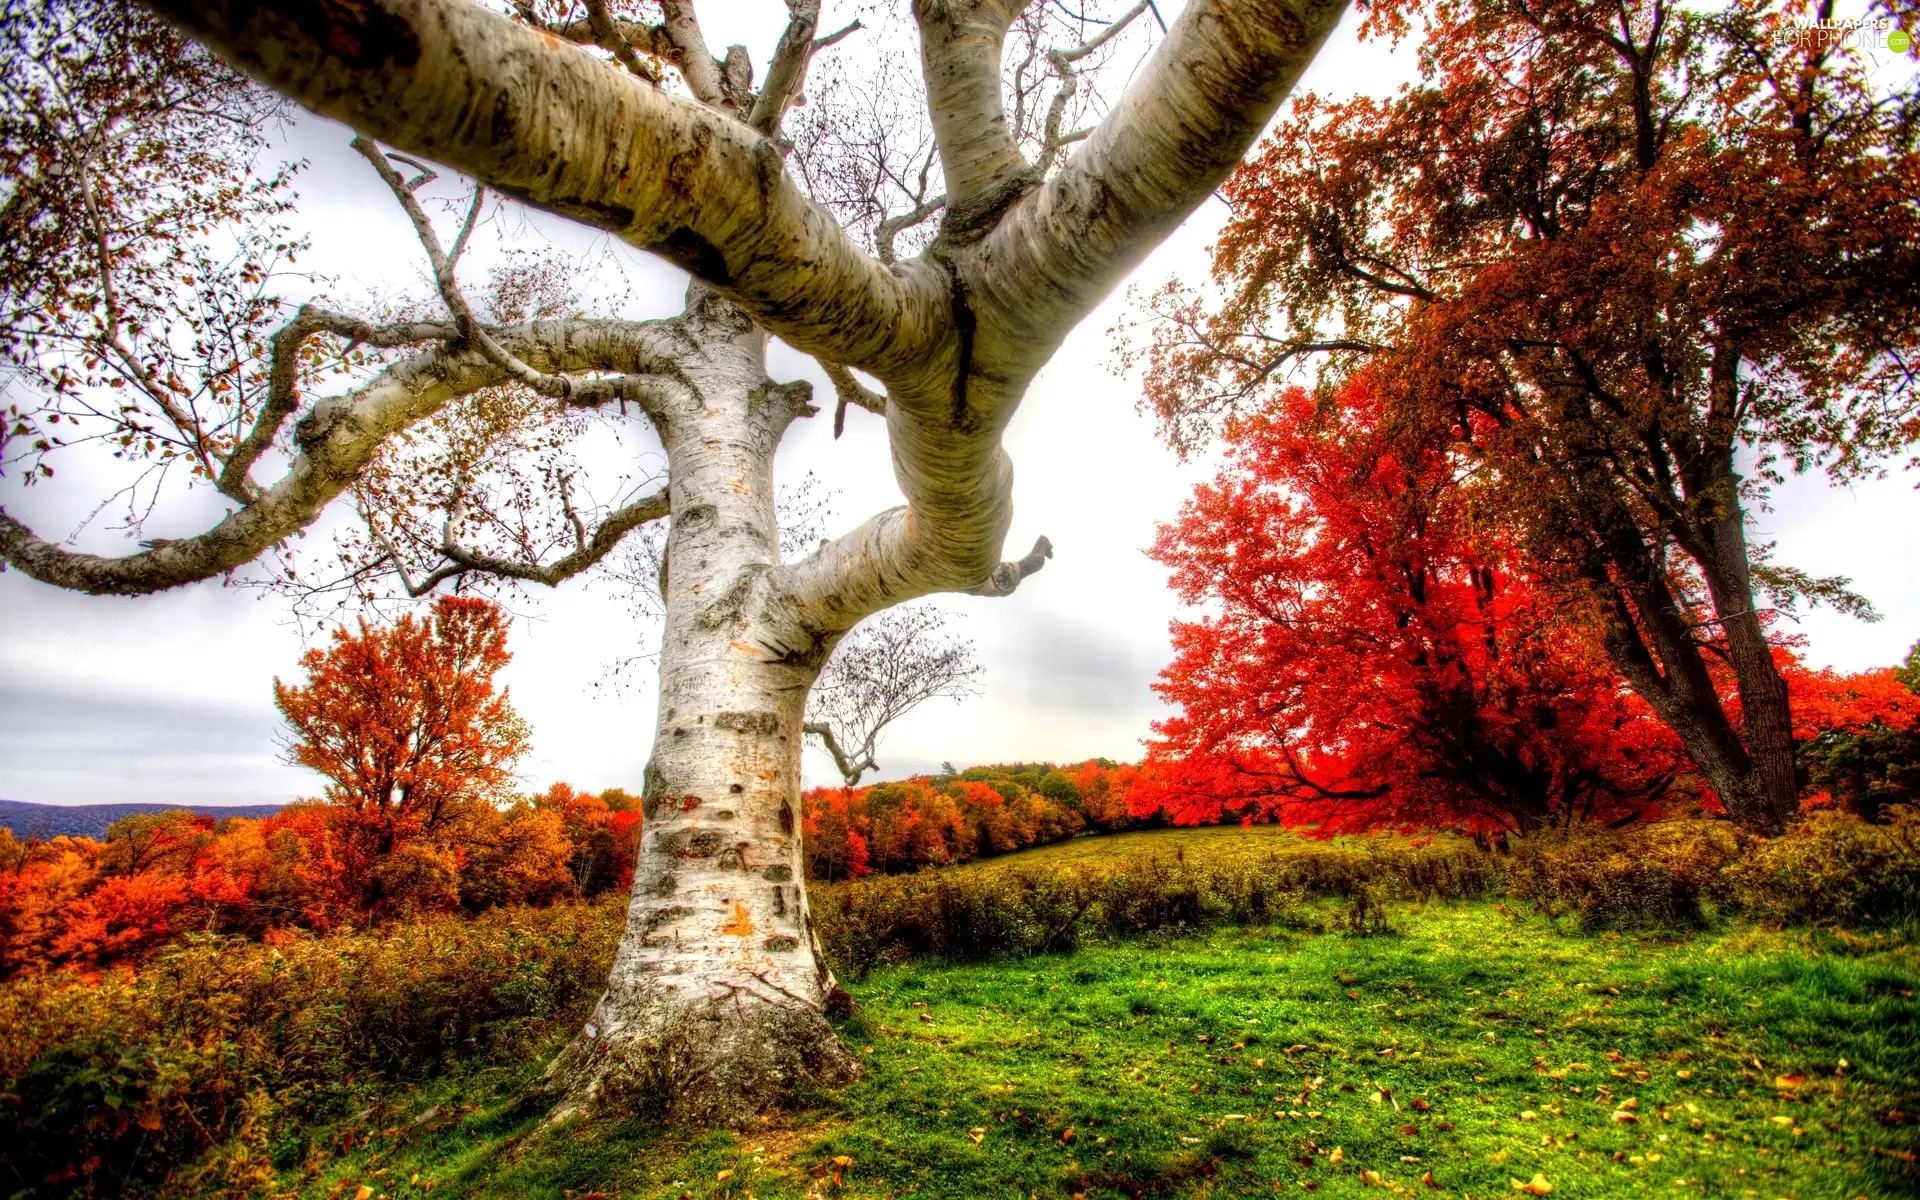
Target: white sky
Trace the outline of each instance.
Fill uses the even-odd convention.
[[[943,598],[986,669],[979,698],[930,704],[891,730],[879,755],[885,778],[955,764],[1031,759],[1133,758],[1162,708],[1149,686],[1168,658],[1167,625],[1180,611],[1144,549],[1207,468],[1178,463],[1135,409],[1136,382],[1114,376],[1108,331],[1128,303],[1124,287],[1081,325],[1037,381],[1007,435],[1016,473],[1013,556],[1043,532],[1056,544],[1056,558],[1010,599]],[[140,599],[92,598],[56,590],[10,571],[0,575],[0,798],[46,802],[263,803],[319,793],[320,778],[280,761],[271,679],[294,676],[304,641],[281,600],[209,583]],[[609,664],[651,649],[658,631],[635,623],[611,584],[585,579],[519,603],[506,683],[536,735],[523,775],[532,789],[562,778],[584,788],[637,787],[652,738],[655,705],[647,689],[606,687]],[[1792,480],[1755,524],[1760,537],[1779,541],[1779,558],[1819,574],[1848,574],[1886,617],[1874,626],[1820,612],[1803,621],[1812,661],[1851,671],[1895,662],[1920,633],[1920,499],[1911,473],[1840,492],[1815,479]],[[421,254],[401,216],[336,127],[309,118],[290,134],[295,153],[312,160],[300,188],[315,247],[302,265],[365,286],[418,286]],[[811,469],[839,492],[835,533],[898,501],[879,420],[855,411],[837,443],[827,415],[796,425],[779,453],[779,478],[792,482]],[[1385,93],[1411,75],[1410,55],[1358,43],[1351,13],[1302,85],[1325,94]],[[1211,201],[1135,273],[1142,286],[1206,273],[1206,246],[1224,211]],[[0,480],[0,504],[50,535],[77,527],[90,505],[82,487],[21,489]],[[710,43],[746,42],[763,64],[785,7],[776,0],[710,6]],[[682,284],[672,269],[616,246],[647,316],[677,311]],[[204,498],[169,510],[148,534],[175,535],[204,529],[219,506]],[[832,393],[811,361],[777,344],[770,359],[775,378],[811,377],[821,398]],[[543,219],[540,228],[562,244],[585,249],[593,239]],[[824,754],[808,750],[809,783],[837,781]],[[79,544],[109,553],[114,546],[91,530]],[[55,484],[87,479],[75,460]]]

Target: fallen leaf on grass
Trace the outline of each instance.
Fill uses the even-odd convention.
[[[1787,1074],[1774,1077],[1774,1087],[1782,1089],[1794,1089],[1805,1083],[1808,1078],[1803,1074]]]
[[[718,1171],[715,1178],[717,1182],[725,1182],[731,1179],[734,1173],[731,1169]]]
[[[1386,1179],[1377,1172],[1372,1170],[1363,1170],[1360,1175],[1364,1185],[1385,1188],[1393,1187]]]
[[[1529,1195],[1542,1196],[1551,1193],[1553,1189],[1551,1185],[1542,1174],[1537,1173],[1530,1181],[1524,1182],[1510,1177],[1510,1181],[1514,1190]]]
[[[1612,1121],[1616,1123],[1638,1123],[1638,1117],[1632,1113],[1625,1111],[1615,1111],[1612,1115]]]
[[[1439,1189],[1442,1186],[1435,1180],[1431,1171],[1427,1171],[1421,1178],[1420,1182],[1431,1188]]]

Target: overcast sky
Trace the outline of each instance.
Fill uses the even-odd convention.
[[[1208,467],[1177,462],[1136,409],[1137,383],[1113,374],[1110,329],[1128,304],[1124,286],[1076,331],[1035,384],[1006,437],[1017,470],[1011,555],[1048,534],[1057,557],[1011,599],[943,598],[985,666],[981,696],[961,703],[935,702],[892,729],[880,753],[883,776],[1010,759],[1134,758],[1161,708],[1149,685],[1168,658],[1167,626],[1180,612],[1143,549]],[[212,582],[138,600],[66,594],[10,571],[0,575],[0,798],[55,803],[126,801],[259,804],[319,793],[320,778],[280,761],[280,722],[270,697],[273,677],[293,677],[305,638],[281,599]],[[614,586],[587,578],[515,603],[514,662],[503,675],[536,736],[523,774],[530,789],[562,778],[582,787],[637,786],[653,735],[654,705],[646,686],[612,686],[610,666],[651,649],[658,630],[634,621]],[[1755,531],[1779,544],[1779,558],[1819,574],[1848,574],[1886,616],[1878,625],[1818,613],[1803,621],[1812,661],[1850,671],[1893,662],[1920,634],[1920,498],[1911,474],[1842,491],[1815,480],[1791,480]],[[392,202],[346,145],[345,130],[310,118],[288,134],[293,153],[312,161],[300,188],[314,249],[305,266],[360,286],[419,286],[419,249]],[[779,479],[792,482],[811,470],[838,492],[836,533],[901,499],[890,474],[881,421],[855,411],[837,443],[826,417],[796,424],[779,453]],[[1357,43],[1351,14],[1302,85],[1325,94],[1387,91],[1412,73],[1408,56]],[[97,498],[77,461],[50,487],[24,489],[0,480],[0,503],[50,535],[76,528]],[[1207,242],[1225,211],[1211,201],[1135,273],[1140,286],[1205,274]],[[784,7],[776,0],[713,6],[711,43],[745,41],[763,63]],[[677,312],[683,283],[671,269],[621,246],[612,255],[635,285],[641,316]],[[148,536],[197,532],[220,507],[205,495],[167,509]],[[776,344],[770,374],[814,379],[820,396],[831,392],[811,361]],[[597,244],[587,235],[543,220],[540,229],[573,250]],[[836,781],[824,754],[808,751],[809,783]],[[114,540],[91,528],[77,544],[111,553]]]

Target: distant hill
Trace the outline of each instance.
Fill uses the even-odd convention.
[[[240,816],[260,819],[278,812],[284,806],[277,804],[228,806],[224,805],[177,805],[146,803],[116,803],[81,805],[58,805],[0,800],[0,825],[11,829],[16,837],[48,839],[63,835],[103,838],[109,825],[120,819],[140,813],[158,813],[186,808],[196,813],[221,817]]]

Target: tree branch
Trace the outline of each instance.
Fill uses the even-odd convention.
[[[294,461],[281,479],[204,534],[180,539],[153,539],[142,552],[114,557],[74,552],[44,539],[0,508],[0,559],[46,583],[95,594],[133,595],[163,590],[236,569],[311,523],[325,506],[346,489],[392,435],[426,419],[456,397],[510,381],[502,368],[469,346],[441,346],[392,365],[358,391],[321,401],[294,428]],[[517,356],[555,369],[632,371],[663,362],[667,346],[655,344],[672,322],[543,321],[493,331]],[[627,375],[653,385],[659,381],[654,375]]]
[[[822,360],[821,365],[835,389],[837,398],[834,420],[834,436],[837,440],[843,432],[846,409],[851,405],[881,416],[886,416],[886,397],[862,385],[845,366]]]
[[[664,489],[609,513],[595,529],[591,537],[585,536],[576,517],[576,549],[547,564],[527,563],[471,551],[458,546],[451,537],[451,522],[440,550],[453,566],[437,568],[419,592],[408,586],[409,593],[417,596],[449,575],[477,572],[553,586],[597,564],[611,552],[625,535],[642,525],[670,515],[669,491]]]
[[[655,84],[659,82],[657,73],[637,55],[632,44],[612,18],[605,0],[587,0],[588,20],[595,44],[609,51],[620,64],[635,75]]]
[[[675,48],[674,63],[694,96],[704,104],[725,111],[734,107],[727,97],[718,64],[708,50],[691,0],[662,0],[663,28],[667,39]]]
[[[1212,193],[1264,127],[1341,16],[1345,0],[1196,0],[1188,5],[1109,116],[1046,183],[1017,203],[964,259],[961,269],[978,321],[973,351],[988,375],[1029,380],[1065,335],[1166,233]]]
[[[920,224],[941,211],[946,205],[946,196],[943,194],[932,199],[924,201],[903,213],[885,218],[876,224],[874,232],[876,255],[882,263],[893,264],[896,260],[895,242],[900,233]]]
[[[1049,539],[1043,535],[1036,540],[1031,551],[1021,559],[1000,564],[984,584],[969,590],[968,594],[992,597],[1001,597],[1012,594],[1023,580],[1039,571],[1053,555],[1053,548]]]
[[[758,95],[747,118],[748,124],[763,135],[772,136],[778,129],[785,113],[799,95],[804,84],[808,65],[817,48],[814,37],[820,9],[820,0],[787,0],[789,21],[777,45]],[[843,36],[859,25],[858,21],[837,36]]]
[[[1100,33],[1078,46],[1067,50],[1049,51],[1049,60],[1060,79],[1060,84],[1050,104],[1043,130],[1044,145],[1036,165],[1044,171],[1053,157],[1066,145],[1090,135],[1091,129],[1063,135],[1061,128],[1067,107],[1078,90],[1078,76],[1073,64],[1090,55],[1123,30],[1148,9],[1150,0],[1140,0],[1132,8],[1106,26]]]
[[[855,786],[866,771],[878,769],[871,748],[866,751],[864,757],[858,762],[853,762],[843,750],[831,726],[825,723],[811,722],[803,725],[803,733],[820,738],[849,787]]]
[[[303,305],[291,320],[272,336],[268,395],[251,428],[229,456],[216,483],[219,492],[244,505],[258,498],[259,489],[250,476],[252,467],[299,405],[298,387],[299,355],[306,340],[317,333],[330,333],[352,342],[390,349],[435,340],[451,340],[458,336],[454,327],[435,322],[412,322],[380,326],[310,305]]]
[[[947,188],[949,225],[969,230],[988,223],[1028,180],[1027,163],[1019,150],[1005,114],[1002,83],[1003,42],[1010,25],[1029,0],[954,0],[941,4],[924,3],[913,6],[920,32],[922,64],[929,110]]]
[[[931,265],[887,269],[853,244],[830,213],[804,196],[785,174],[778,148],[737,119],[653,87],[584,53],[557,53],[552,37],[464,0],[369,0],[351,5],[315,5],[305,0],[143,0],[245,71],[304,105],[405,152],[427,157],[513,198],[606,231],[682,267],[743,307],[763,326],[796,347],[891,378],[926,375],[952,332],[947,273]]]

